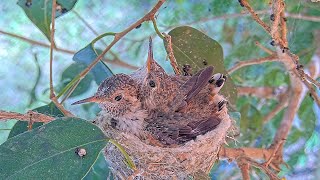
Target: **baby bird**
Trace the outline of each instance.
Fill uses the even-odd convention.
[[[208,83],[212,75],[213,67],[211,66],[201,70],[196,74],[183,80],[174,75],[168,75],[160,65],[153,58],[152,40],[150,37],[149,42],[149,46],[148,57],[143,76],[145,77],[139,79],[144,79],[141,84],[141,90],[143,95],[142,100],[143,107],[151,111],[155,110],[159,112],[173,112],[179,108],[181,108],[203,89]],[[134,73],[134,76],[138,78],[137,73]]]
[[[161,114],[154,116],[146,123],[145,127],[145,131],[155,139],[159,141],[163,147],[174,147],[178,145],[182,145],[191,140],[195,140],[197,136],[202,135],[214,129],[219,125],[221,121],[218,117],[212,116],[203,118],[190,116],[182,113],[172,113],[168,114]],[[159,144],[154,144],[157,145]]]
[[[94,102],[99,104],[99,106],[102,110],[102,114],[106,114],[112,118],[110,124],[116,127],[120,130],[132,133],[138,136],[142,133],[144,120],[148,115],[148,110],[142,109],[142,105],[140,99],[139,85],[128,75],[124,74],[117,74],[108,78],[101,83],[97,91],[93,96],[76,102],[72,104],[72,105],[90,102]]]

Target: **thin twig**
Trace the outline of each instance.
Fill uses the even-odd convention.
[[[55,20],[56,4],[56,0],[52,0],[52,8],[51,21],[51,25],[50,44],[50,81],[49,83],[50,87],[50,98],[52,101],[56,106],[65,116],[71,117],[75,116],[72,113],[65,109],[61,103],[59,103],[57,98],[56,97],[53,86],[53,79],[52,77],[53,73],[52,69],[53,65],[53,56],[54,42],[55,24]]]
[[[269,56],[263,58],[259,58],[243,61],[238,62],[238,63],[228,70],[229,75],[230,74],[239,69],[243,67],[253,65],[260,64],[268,62],[278,61],[278,57],[273,55]]]
[[[255,44],[261,49],[270,55],[274,55],[275,53],[275,52],[267,48],[260,43],[261,42],[256,41]]]
[[[257,167],[258,168],[266,173],[270,179],[271,180],[280,180],[280,178],[268,168],[261,164],[255,161],[248,157],[242,157],[240,158],[246,161],[253,166]]]
[[[240,158],[238,161],[237,159],[237,163],[241,171],[242,177],[243,180],[250,180],[250,166],[248,162],[244,161]]]
[[[3,34],[19,39],[31,44],[47,48],[50,48],[50,45],[48,44],[33,40],[19,35],[8,32],[7,32],[0,30],[0,33]],[[134,70],[138,69],[138,67],[128,64],[122,61],[118,58],[117,58],[110,52],[115,58],[112,60],[105,58],[104,57],[103,61],[110,64],[115,65],[122,67],[128,68],[129,69]],[[55,50],[58,52],[62,52],[68,54],[74,55],[77,52],[75,51],[74,51],[57,47],[54,47],[54,51]]]
[[[285,13],[285,16],[291,18],[303,20],[316,22],[320,22],[320,17],[318,16],[311,16],[300,14]]]
[[[177,62],[174,56],[172,45],[172,40],[170,35],[166,34],[164,34],[165,39],[167,42],[167,46],[166,48],[167,52],[170,62],[171,66],[172,66],[174,71],[176,75],[180,75],[181,73],[181,72],[177,64]]]
[[[320,88],[320,82],[314,79],[307,74],[304,74],[304,77],[310,82],[319,88]]]
[[[282,150],[280,153],[279,149],[282,148],[285,141],[283,139],[282,141],[275,145],[273,149],[272,147],[272,154],[269,158],[264,164],[267,168],[269,165],[275,157],[277,154],[282,154]]]
[[[238,87],[237,88],[238,94],[239,96],[248,95],[252,95],[259,98],[272,99],[277,98],[277,96],[274,92],[276,91],[276,89],[272,87],[244,87],[240,86]]]
[[[90,71],[100,60],[113,46],[115,44],[124,36],[129,32],[134,29],[139,25],[146,21],[149,21],[154,15],[162,5],[165,1],[166,0],[159,0],[157,3],[147,14],[137,21],[121,32],[115,34],[113,41],[108,45],[105,49],[90,65],[84,70],[79,74],[80,78],[79,80],[81,81]],[[77,78],[79,77],[74,77]]]
[[[285,99],[281,99],[279,100],[279,104],[270,112],[263,118],[263,122],[265,123],[269,121],[275,116],[283,109],[287,106],[288,106],[288,98],[286,97]]]
[[[254,10],[247,1],[248,0],[241,0],[241,4],[242,3],[244,7],[246,7],[249,12],[254,20],[261,25],[266,32],[270,34],[271,33],[271,29],[270,28],[266,23],[262,21]]]
[[[285,11],[283,10],[280,14],[281,32],[281,37],[285,47],[288,47],[287,32],[287,26],[286,22],[287,20],[285,16]],[[285,10],[285,5],[282,1],[283,7]]]
[[[30,117],[32,117],[32,121],[35,122],[42,122],[46,123],[51,121],[54,120],[54,117],[48,116],[47,115],[32,111],[28,111],[26,114],[22,114],[14,112],[8,112],[0,110],[0,120],[5,120],[14,119],[22,121],[30,121]]]
[[[121,60],[120,59],[114,52],[110,50],[110,54],[114,57],[113,60],[106,59],[102,59],[104,62],[120,66],[120,67],[124,67],[128,69],[134,70],[138,69],[138,67],[131,65]],[[72,10],[77,17],[79,18],[81,22],[85,24],[86,27],[90,29],[94,35],[99,36],[99,33],[83,18],[77,11],[73,10]],[[107,44],[104,40],[100,41],[106,46],[107,46]]]
[[[53,74],[52,69],[53,57],[54,41],[55,25],[55,20],[56,4],[56,0],[52,0],[52,4],[51,21],[51,27],[50,44],[50,75],[49,73],[50,79],[50,99],[55,97],[55,95],[53,85],[53,80],[52,76]]]
[[[19,39],[34,45],[37,45],[43,47],[50,48],[50,45],[48,44],[33,40],[19,35],[8,32],[1,30],[0,29],[0,33],[3,34]],[[69,54],[75,54],[75,52],[70,50],[65,49],[56,47],[54,47],[55,50],[61,52]]]

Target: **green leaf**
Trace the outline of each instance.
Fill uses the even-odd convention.
[[[33,109],[33,111],[51,116],[56,117],[62,117],[64,116],[62,112],[51,102],[50,104]],[[24,121],[18,121],[13,127],[9,134],[8,138],[11,138],[28,130],[28,122]],[[34,129],[44,124],[41,122],[36,122],[32,124],[32,129]]]
[[[76,53],[73,57],[73,61],[82,63],[86,65],[87,66],[93,62],[98,56],[99,55],[98,52],[100,52],[101,54],[102,51],[98,49],[94,49],[93,44],[92,42],[85,47]],[[112,71],[108,68],[108,66],[101,61],[99,63],[95,65],[91,71],[93,73],[95,81],[99,84],[105,79],[108,77],[114,76],[113,75]]]
[[[187,64],[191,65],[193,73],[205,67],[203,62],[206,61],[208,65],[213,65],[215,69],[214,70],[215,73],[222,73],[228,76],[228,79],[225,84],[221,91],[224,96],[227,97],[231,104],[235,104],[237,96],[237,91],[236,87],[227,72],[224,66],[223,55],[223,51],[221,46],[219,43],[203,33],[193,28],[185,26],[181,26],[174,29],[169,32],[170,37],[171,35],[174,55],[181,70],[183,65]],[[166,47],[166,41],[164,41]]]
[[[104,179],[106,179],[109,175],[112,180],[112,175],[110,169],[109,169],[107,161],[106,161],[104,156],[103,153],[100,153],[97,160],[85,177],[82,179],[85,180]]]
[[[42,32],[48,39],[50,42],[50,29],[51,19],[52,5],[52,1],[50,0],[33,0],[31,5],[27,7],[27,1],[25,0],[19,0],[17,3],[24,11],[28,17]],[[78,0],[57,0],[57,8],[55,16],[55,18],[59,17],[65,14],[72,9],[77,1]]]
[[[71,82],[73,78],[82,72],[86,67],[86,65],[82,63],[73,63],[66,69],[63,71],[61,79],[62,79],[61,83],[57,89],[60,91],[69,83]],[[87,76],[86,75],[78,85],[75,90],[70,96],[71,97],[77,96],[82,94],[88,90],[91,86],[90,85],[94,78],[92,73],[90,71]]]
[[[80,179],[84,177],[96,161],[101,150],[106,146],[108,139],[101,130],[90,122],[77,118],[60,118],[42,126],[9,139],[5,143],[0,146],[0,179],[71,179]],[[86,150],[86,156],[82,157],[75,153],[77,148],[82,148]]]

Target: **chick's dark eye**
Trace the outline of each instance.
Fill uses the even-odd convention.
[[[116,96],[115,99],[116,101],[120,101],[122,98],[122,96],[120,95]]]
[[[149,86],[153,88],[156,86],[155,82],[152,80],[149,81]]]

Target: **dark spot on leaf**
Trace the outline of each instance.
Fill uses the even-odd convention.
[[[142,25],[143,24],[139,24],[139,25],[135,27],[135,29],[139,29]]]
[[[206,65],[204,66],[208,65],[208,61],[207,63],[206,59],[203,60],[203,65]]]
[[[270,20],[273,21],[275,20],[275,15],[273,14],[270,15]]]
[[[182,68],[183,72],[183,75],[186,76],[192,76],[192,68],[189,64],[185,64],[184,66],[183,64],[183,70]]]
[[[208,8],[208,11],[211,12],[211,8]]]

